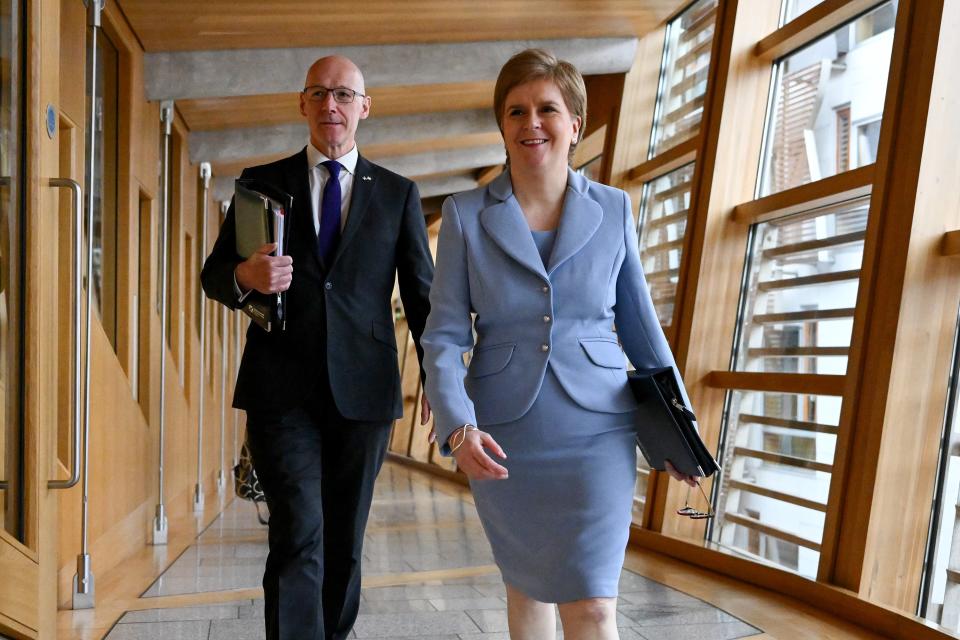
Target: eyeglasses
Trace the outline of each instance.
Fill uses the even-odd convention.
[[[309,101],[318,103],[324,101],[328,93],[332,93],[335,101],[338,103],[347,104],[352,103],[357,96],[367,97],[363,94],[350,88],[342,87],[329,88],[318,85],[305,87],[302,92]]]
[[[715,517],[715,513],[709,500],[703,491],[702,487],[698,481],[697,486],[700,492],[708,506],[708,512],[700,511],[689,505],[690,487],[687,487],[687,492],[684,506],[676,511],[677,515],[685,516],[694,519],[709,519]]]

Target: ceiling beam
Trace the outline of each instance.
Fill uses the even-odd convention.
[[[227,98],[210,98],[177,101],[177,108],[191,131],[214,129],[261,126],[302,121],[303,117],[299,110],[299,95],[296,91],[279,94],[267,94]],[[372,100],[371,114],[375,117],[446,111],[492,108],[494,85],[493,80],[488,81],[408,86],[398,85],[371,88],[367,90]]]
[[[471,170],[470,172],[453,175],[430,178],[423,178],[416,181],[421,198],[428,198],[447,195],[476,188],[479,185]]]
[[[542,47],[575,64],[584,75],[627,72],[633,63],[637,42],[633,37],[551,40],[525,40],[458,43],[296,48],[284,49],[250,49],[158,52],[145,54],[144,71],[147,99],[152,100],[174,100],[286,93],[301,90],[306,69],[318,58],[335,53],[349,57],[363,70],[367,87],[485,81],[495,79],[503,63],[513,54],[528,47]]]
[[[484,108],[466,111],[433,113],[376,118],[371,117],[359,124],[356,135],[357,144],[362,150],[371,145],[382,147],[380,156],[391,155],[387,145],[415,144],[419,141],[481,134],[495,142],[499,133],[492,112]],[[191,162],[196,163],[204,161],[216,164],[241,162],[249,158],[294,152],[304,146],[308,138],[306,120],[296,123],[252,128],[221,130],[193,131],[189,133],[189,153]]]
[[[491,165],[504,163],[506,158],[503,144],[496,144],[480,147],[428,152],[381,159],[377,163],[398,174],[414,178],[425,176],[462,171],[472,170]]]
[[[502,144],[478,147],[427,152],[387,158],[376,161],[384,168],[404,176],[413,176],[418,185],[422,182],[426,191],[432,195],[441,195],[471,188],[478,186],[476,180],[464,174],[475,172],[477,168],[504,163],[505,154]],[[233,197],[234,181],[239,174],[218,173],[213,180],[213,194],[216,201],[228,201]]]

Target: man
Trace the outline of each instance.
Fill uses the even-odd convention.
[[[236,254],[233,206],[230,210],[200,277],[206,295],[236,310],[249,292],[286,292],[286,330],[267,332],[251,323],[234,394],[234,406],[247,411],[248,442],[270,508],[269,553],[263,580],[267,637],[272,640],[346,639],[358,615],[362,543],[375,480],[384,459],[392,421],[403,413],[391,300],[396,278],[419,358],[423,359],[419,341],[429,309],[428,293],[434,271],[418,191],[414,183],[360,157],[354,138],[359,121],[368,117],[371,105],[360,70],[345,57],[332,56],[319,59],[308,70],[299,108],[309,124],[309,145],[289,158],[244,170],[242,177],[254,179],[293,196],[286,257],[271,256],[275,246],[267,244],[245,261]],[[425,402],[420,417],[426,422],[430,407]]]

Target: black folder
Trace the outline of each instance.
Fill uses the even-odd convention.
[[[671,366],[662,368],[640,369],[628,373],[628,382],[639,406],[639,424],[636,443],[652,468],[661,471],[665,470],[664,460],[669,460],[678,471],[687,475],[703,477],[709,476],[721,469],[700,438],[696,426],[696,415],[684,405],[675,370]]]
[[[238,179],[235,184],[234,209],[235,213],[236,251],[241,258],[247,258],[263,245],[269,242],[276,242],[278,247],[274,255],[285,255],[291,224],[292,196],[264,182],[248,179]],[[253,291],[245,299],[241,310],[266,332],[284,329],[286,321],[285,304],[286,292],[275,294],[263,294]]]

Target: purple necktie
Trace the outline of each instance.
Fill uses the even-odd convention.
[[[318,249],[321,257],[327,267],[332,259],[340,237],[341,205],[342,200],[341,189],[338,177],[342,166],[334,160],[321,162],[330,174],[322,192],[318,238]]]

